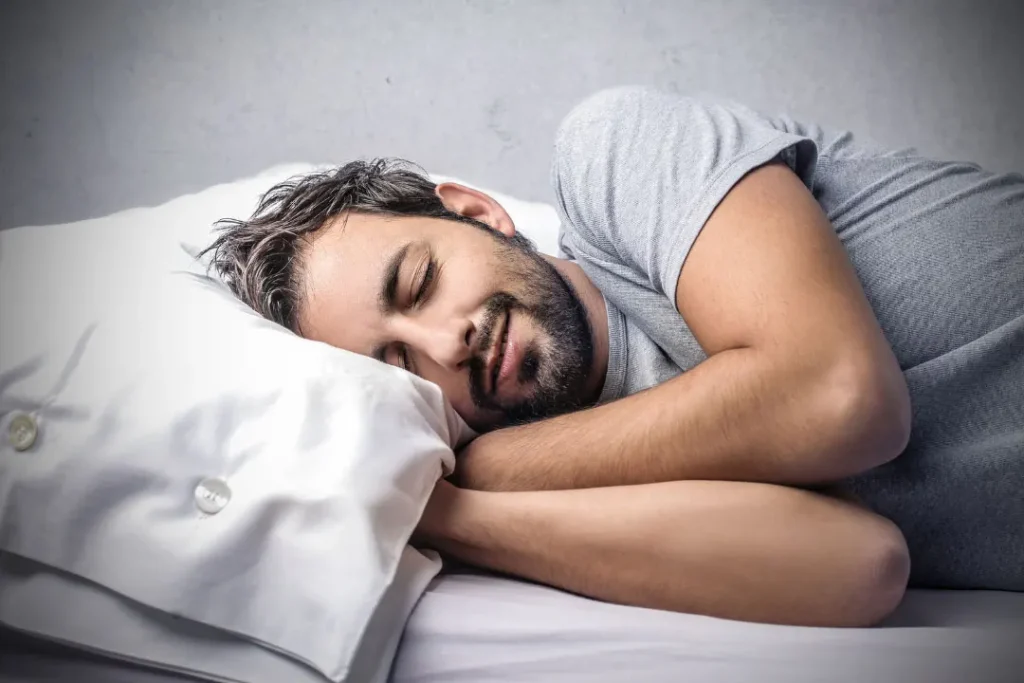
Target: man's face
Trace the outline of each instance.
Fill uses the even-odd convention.
[[[572,289],[552,265],[522,240],[465,223],[433,218],[393,217],[348,213],[325,226],[301,255],[306,298],[300,305],[302,335],[401,367],[439,385],[460,415],[476,432],[539,419],[579,408],[594,358],[593,342],[584,307]]]

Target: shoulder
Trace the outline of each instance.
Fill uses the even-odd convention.
[[[679,95],[645,86],[622,86],[598,91],[575,104],[559,123],[555,134],[554,149],[555,162],[581,154],[595,156],[601,145],[621,143],[636,139],[638,133],[659,125],[684,123],[690,118],[699,116],[706,103],[694,96]]]
[[[566,234],[563,241],[578,253],[589,252],[595,261],[631,268],[670,293],[682,259],[709,215],[737,181],[754,168],[780,157],[809,184],[813,173],[816,151],[814,142],[777,124],[769,117],[745,105],[709,93],[683,95],[641,86],[628,86],[599,91],[573,106],[557,128],[551,171],[552,188]]]
[[[557,127],[551,160],[550,177],[556,197],[577,227],[584,216],[572,214],[573,205],[587,205],[594,207],[617,191],[632,188],[639,179],[635,176],[642,166],[651,171],[651,163],[662,169],[659,157],[666,154],[670,145],[676,154],[687,155],[687,150],[700,145],[704,103],[693,97],[678,95],[643,86],[622,86],[599,91],[583,99],[570,109]]]
[[[586,231],[591,222],[604,225],[629,206],[644,199],[683,200],[677,196],[656,196],[655,189],[673,187],[677,193],[701,186],[727,156],[744,150],[732,148],[759,144],[765,125],[752,123],[756,116],[741,106],[702,94],[684,95],[644,86],[623,86],[598,91],[573,106],[557,127],[550,169],[550,177],[556,199],[565,211],[567,219],[577,231]]]
[[[672,172],[672,182],[700,183],[719,170],[721,166],[774,140],[787,131],[775,127],[770,118],[743,104],[708,93],[679,94],[646,86],[622,86],[598,91],[574,105],[557,126],[550,171],[556,194],[584,192],[613,183],[616,187],[633,186],[642,180],[650,181],[657,175]]]
[[[687,198],[679,194],[701,183],[700,175],[706,168],[707,150],[714,149],[715,126],[708,121],[715,116],[707,101],[697,96],[686,96],[643,86],[624,86],[598,91],[573,106],[557,127],[550,171],[553,192],[562,220],[563,252],[589,252],[595,258],[643,269],[635,248],[649,239],[641,232],[655,229],[673,218],[659,215],[683,204]]]
[[[635,111],[645,100],[658,99],[664,96],[663,92],[644,86],[620,86],[597,91],[581,100],[572,107],[561,121],[556,138],[567,133],[571,134],[581,127],[585,128],[596,123],[604,123]]]

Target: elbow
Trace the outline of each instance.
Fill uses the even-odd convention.
[[[876,359],[865,362],[850,362],[837,369],[830,379],[828,386],[833,411],[832,418],[839,445],[838,451],[845,454],[855,462],[860,472],[886,463],[898,457],[907,447],[911,431],[911,402],[908,388],[903,374],[893,360],[890,367]]]
[[[891,615],[901,603],[907,588],[911,567],[910,555],[904,536],[895,525],[888,521],[880,519],[880,530],[873,535],[871,541],[862,548],[857,577],[849,597],[850,603],[846,611],[845,627],[869,627],[878,625]]]

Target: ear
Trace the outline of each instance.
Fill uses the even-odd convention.
[[[515,227],[511,218],[502,206],[495,200],[487,194],[461,184],[450,182],[446,182],[437,185],[435,192],[445,207],[454,213],[483,222],[507,237],[512,237],[515,233]]]

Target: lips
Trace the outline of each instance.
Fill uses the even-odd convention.
[[[510,317],[510,313],[506,313],[505,322],[503,327],[501,337],[495,342],[495,351],[488,369],[491,382],[490,392],[493,396],[497,393],[499,373],[502,369],[507,348]]]

